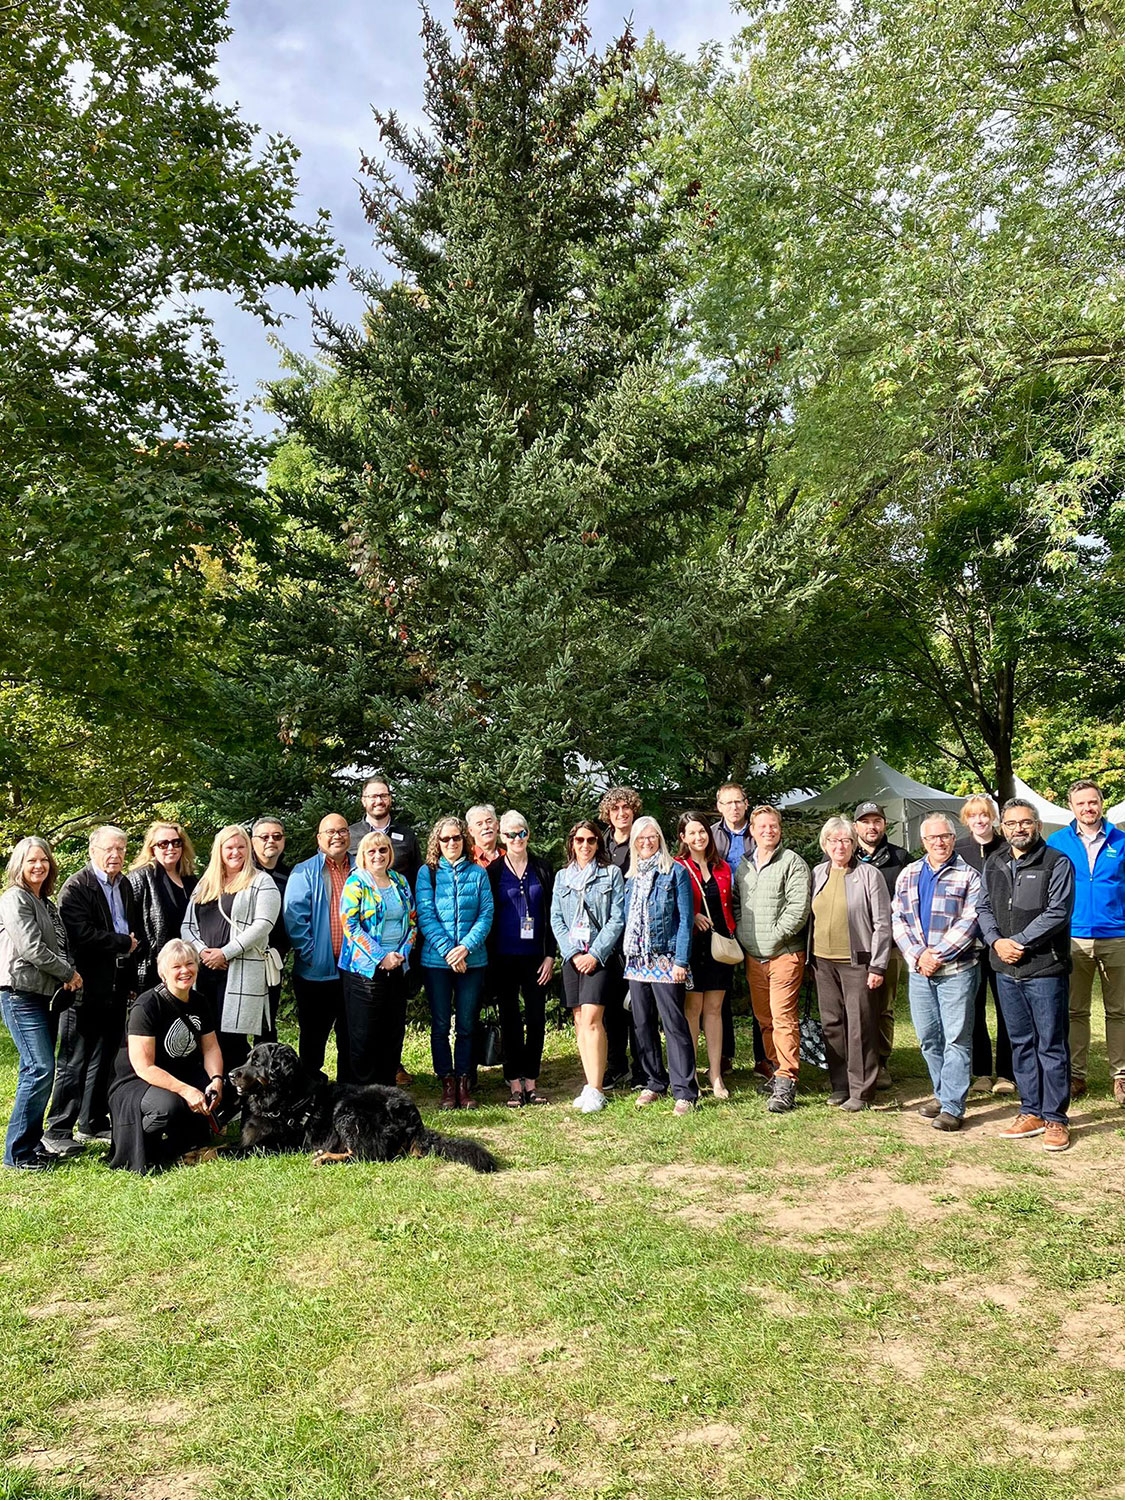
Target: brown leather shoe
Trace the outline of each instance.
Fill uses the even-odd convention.
[[[1044,1134],[1043,1149],[1049,1152],[1059,1152],[1067,1150],[1070,1145],[1070,1136],[1068,1127],[1058,1122],[1051,1121],[1046,1123]]]
[[[1070,1095],[1071,1099],[1077,1099],[1083,1097],[1087,1092],[1087,1079],[1072,1076],[1070,1084]]]
[[[1115,1100],[1119,1106],[1125,1107],[1125,1077],[1115,1077],[1113,1081],[1113,1091]]]
[[[941,1112],[941,1108],[940,1104],[936,1098],[932,1097],[918,1107],[917,1113],[924,1118],[932,1120],[936,1118]]]
[[[470,1080],[468,1076],[462,1076],[457,1081],[457,1103],[460,1108],[467,1109],[475,1109],[477,1104],[471,1093]]]
[[[414,1081],[413,1077],[400,1065],[396,1072],[395,1082],[396,1086],[403,1089],[407,1089],[411,1087]]]
[[[451,1075],[442,1079],[442,1096],[439,1107],[444,1110],[457,1109],[458,1103],[457,1080]]]
[[[1046,1123],[1041,1117],[1025,1114],[1019,1114],[1009,1127],[999,1133],[1000,1139],[1023,1139],[1043,1134],[1047,1128]]]

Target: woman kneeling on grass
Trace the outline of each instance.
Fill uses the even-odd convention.
[[[108,1165],[144,1172],[167,1166],[192,1149],[207,1144],[212,1137],[214,1113],[223,1096],[223,1064],[213,1011],[207,999],[193,989],[200,968],[194,947],[186,941],[172,939],[161,949],[156,962],[162,982],[139,996],[131,1006],[126,1026],[126,1044],[118,1055],[116,1075],[109,1094],[113,1149]]]
[[[611,976],[605,970],[623,929],[623,884],[621,872],[608,858],[601,828],[591,820],[581,820],[571,828],[566,844],[567,864],[555,878],[551,907],[551,925],[563,963],[564,1004],[574,1012],[576,1039],[586,1083],[572,1105],[582,1113],[598,1112],[607,1102],[602,1088],[607,1057],[607,1039],[604,1027],[604,1013]]]

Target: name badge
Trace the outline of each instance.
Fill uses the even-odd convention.
[[[530,941],[534,940],[534,922],[530,915],[526,915],[522,920],[520,932],[521,939]]]
[[[404,837],[401,833],[392,831],[390,836],[393,841],[402,842]]]
[[[590,923],[588,917],[581,917],[574,923],[570,931],[572,941],[579,947],[585,947],[589,943],[591,932]]]

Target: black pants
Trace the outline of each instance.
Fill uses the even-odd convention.
[[[832,1092],[847,1093],[849,1097],[869,1103],[874,1099],[879,1068],[879,1019],[882,1003],[881,988],[873,991],[867,987],[867,967],[817,958],[815,962],[815,980]]]
[[[628,1080],[632,1085],[644,1087],[646,1080],[641,1060],[633,1017],[625,1002],[629,997],[629,984],[624,978],[624,963],[622,953],[617,949],[605,964],[606,980],[603,1022],[607,1040],[607,1062],[605,1075],[607,1080]]]
[[[978,988],[975,999],[974,1020],[971,1047],[971,1071],[974,1076],[995,1076],[1014,1080],[1011,1045],[1005,1020],[998,998],[996,974],[990,967],[987,956],[981,962]],[[993,1066],[993,1051],[987,1023],[987,997],[990,989],[996,1016],[995,1070]]]
[[[295,976],[293,982],[296,1005],[299,1035],[298,1053],[302,1066],[311,1073],[322,1072],[328,1038],[335,1026],[338,1059],[337,1066],[337,1082],[351,1082],[342,980],[338,978],[326,981],[315,981]]]
[[[208,1118],[192,1111],[181,1096],[159,1086],[151,1085],[146,1089],[141,1101],[143,1130],[146,1137],[160,1138],[160,1151],[153,1153],[153,1158],[169,1162],[187,1151],[209,1143],[213,1133]],[[206,1080],[197,1086],[204,1088]]]
[[[641,1062],[645,1072],[645,1087],[660,1094],[668,1090],[670,1076],[673,1095],[676,1099],[697,1100],[699,1093],[697,1081],[695,1048],[684,1010],[685,989],[683,985],[631,980],[629,984],[632,1016],[636,1030]],[[660,1030],[662,1022],[667,1046],[668,1066],[666,1071],[661,1053]]]
[[[76,1124],[82,1134],[95,1134],[109,1127],[108,1090],[124,1030],[126,1005],[124,994],[105,997],[85,996],[81,1002],[64,1010],[59,1019],[54,1089],[44,1128],[44,1136],[55,1139],[71,1138]]]
[[[537,976],[543,957],[497,954],[489,964],[500,1021],[503,1073],[507,1081],[539,1078],[544,1042],[547,987],[539,984]],[[524,1003],[523,1014],[520,1007],[521,991]]]
[[[405,972],[400,967],[392,970],[377,969],[372,977],[346,972],[342,975],[345,1028],[348,1040],[349,1082],[364,1086],[374,1084],[394,1086],[400,1060],[405,1030],[407,997]]]

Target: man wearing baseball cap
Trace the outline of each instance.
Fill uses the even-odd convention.
[[[909,851],[888,841],[886,834],[887,823],[884,808],[876,801],[864,801],[856,807],[854,819],[859,838],[858,859],[878,868],[887,885],[889,897],[893,900],[898,873],[912,860]],[[886,1091],[893,1086],[888,1064],[893,1047],[895,1018],[894,1007],[899,981],[904,965],[903,955],[895,944],[892,948],[883,986],[875,993],[879,1011],[879,1068],[876,1088]]]

